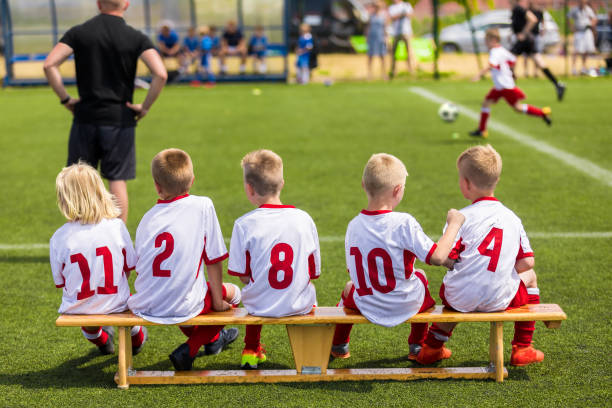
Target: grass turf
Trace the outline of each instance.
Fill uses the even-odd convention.
[[[502,384],[486,381],[440,381],[188,386],[134,386],[127,392],[119,392],[111,380],[116,369],[116,356],[99,356],[77,329],[53,327],[62,292],[53,287],[46,250],[0,250],[0,305],[3,317],[0,323],[0,406],[104,405],[109,406],[181,405],[320,406],[401,406],[417,404],[427,406],[603,406],[609,404],[611,376],[609,310],[611,239],[566,239],[532,238],[543,302],[560,303],[570,319],[558,330],[547,330],[538,322],[534,343],[547,354],[543,364],[521,368],[509,367],[509,378]],[[321,237],[343,237],[347,223],[366,204],[359,177],[370,154],[384,150],[403,159],[409,171],[405,197],[398,210],[412,213],[431,237],[439,236],[448,208],[468,205],[457,188],[455,157],[474,141],[464,135],[476,125],[465,116],[449,126],[436,117],[437,106],[409,92],[406,82],[389,84],[339,84],[332,86],[261,86],[262,96],[251,95],[252,85],[224,86],[209,90],[180,87],[167,88],[149,116],[137,128],[138,178],[130,183],[130,230],[133,238],[139,219],[157,200],[148,169],[153,154],[168,146],[186,149],[194,160],[196,182],[191,193],[210,196],[215,204],[223,232],[228,239],[234,219],[251,209],[242,190],[240,159],[248,150],[265,147],[275,150],[284,158],[286,186],[281,199],[311,213]],[[6,89],[0,98],[0,147],[4,153],[0,183],[5,196],[0,207],[1,244],[45,243],[63,222],[54,202],[54,178],[64,163],[70,119],[49,89]],[[612,231],[612,189],[549,157],[533,151],[493,131],[489,140],[502,155],[505,165],[497,196],[520,216],[528,232]],[[609,131],[612,122],[605,108],[612,90],[611,80],[570,80],[567,101],[556,103],[552,89],[546,81],[520,81],[532,104],[553,106],[554,127],[548,129],[540,120],[516,114],[501,103],[493,109],[492,117],[553,145],[590,160],[611,171]],[[408,326],[385,329],[368,325],[354,328],[349,361],[333,361],[329,367],[410,367],[407,357]],[[488,324],[460,324],[449,344],[454,356],[439,366],[486,365]],[[323,272],[317,284],[319,305],[334,305],[347,278],[342,242],[321,243]],[[167,354],[185,339],[175,327],[157,327],[150,329],[150,342],[134,362],[137,369],[171,370]],[[449,82],[417,84],[476,110],[490,83]],[[267,368],[290,368],[293,362],[283,327],[265,327],[261,338],[268,348]],[[195,368],[232,369],[238,365],[241,346],[240,340],[219,356],[198,358]],[[444,270],[422,265],[429,276],[432,294],[437,295]],[[512,333],[511,325],[505,324],[506,360]],[[462,133],[458,140],[451,137],[453,131]]]

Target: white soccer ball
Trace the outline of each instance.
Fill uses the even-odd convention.
[[[450,102],[444,102],[440,107],[438,111],[439,117],[446,122],[453,122],[457,119],[459,112],[458,107],[454,104]]]

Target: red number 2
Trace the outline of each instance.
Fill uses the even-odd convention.
[[[280,290],[287,288],[291,284],[293,277],[293,270],[291,266],[293,261],[294,255],[292,247],[285,243],[279,243],[272,248],[270,259],[272,265],[269,270],[268,279],[272,288]],[[282,280],[279,280],[279,272],[284,271]],[[283,260],[280,260],[280,253],[284,253]]]
[[[479,253],[484,256],[490,257],[490,260],[487,269],[492,272],[495,272],[496,270],[500,255],[503,237],[503,230],[498,228],[493,227],[487,235],[479,246],[478,249]],[[494,240],[493,249],[488,249],[489,245]]]
[[[155,242],[155,248],[160,248],[164,240],[166,244],[164,251],[157,255],[154,259],[152,266],[153,271],[151,275],[158,277],[171,277],[171,270],[167,269],[161,269],[161,263],[168,258],[169,258],[173,251],[174,247],[174,240],[172,235],[168,232],[164,232],[156,237]]]
[[[108,247],[100,247],[96,249],[96,256],[102,256],[103,260],[103,264],[105,279],[105,285],[97,288],[97,293],[100,294],[116,294],[119,288],[113,284],[113,267],[112,254]],[[87,260],[83,254],[78,253],[70,256],[71,263],[77,263],[83,279],[81,287],[81,291],[77,294],[77,300],[87,299],[95,294],[96,292],[91,289],[90,285],[91,273],[89,265]]]

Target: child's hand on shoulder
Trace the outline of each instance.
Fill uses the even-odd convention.
[[[450,209],[447,214],[447,224],[452,225],[450,224],[454,224],[460,226],[465,222],[465,216],[459,211],[455,209]]]

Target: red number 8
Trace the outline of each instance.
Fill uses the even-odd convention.
[[[291,284],[293,277],[293,270],[291,266],[292,264],[294,255],[291,246],[285,243],[279,243],[272,248],[270,259],[272,265],[269,271],[268,279],[271,287],[279,290],[286,289]],[[283,279],[279,281],[279,271],[284,271]],[[283,260],[280,260],[280,255],[281,251],[284,255]]]

